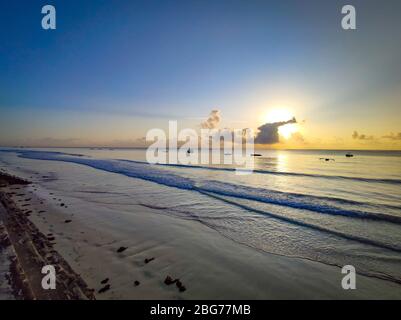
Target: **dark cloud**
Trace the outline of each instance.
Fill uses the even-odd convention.
[[[263,125],[258,128],[259,131],[255,138],[255,143],[258,144],[274,144],[279,142],[279,136],[278,129],[279,127],[284,125],[293,123],[297,123],[295,117],[290,120],[282,122],[267,123]]]
[[[388,135],[383,136],[383,138],[393,140],[401,140],[401,132],[396,133],[398,134],[391,133]]]
[[[352,135],[352,138],[356,140],[373,140],[374,138],[375,137],[371,135],[369,136],[365,134],[360,134],[356,131],[354,131]]]
[[[204,129],[214,129],[218,128],[221,120],[220,111],[218,110],[212,110],[207,120],[202,122],[201,124],[201,128]]]

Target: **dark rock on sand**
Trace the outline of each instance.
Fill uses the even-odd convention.
[[[108,284],[106,285],[97,292],[100,293],[100,294],[105,292],[109,290],[110,288],[110,284]]]
[[[134,286],[138,286],[140,283],[140,282],[136,280],[134,283]]]
[[[117,249],[117,252],[120,253],[126,250],[128,248],[126,247],[121,247]]]
[[[101,284],[106,284],[109,280],[109,278],[107,278],[103,280],[102,279]]]
[[[144,261],[146,265],[147,264],[155,259],[154,257],[150,258],[146,258]]]
[[[170,285],[176,283],[176,285],[180,292],[184,292],[186,289],[186,288],[179,279],[174,279],[173,281],[172,277],[168,276],[167,276],[164,282],[166,285]]]
[[[186,290],[186,288],[179,279],[176,279],[176,285],[180,292],[182,292]]]
[[[168,276],[167,276],[164,282],[166,285],[170,285],[176,282],[177,280],[178,279],[173,280],[172,277]]]
[[[65,220],[65,223],[69,223],[73,220]]]
[[[60,206],[63,207],[66,205],[63,203],[61,203]]]

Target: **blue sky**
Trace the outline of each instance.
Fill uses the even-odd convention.
[[[221,110],[223,125],[255,127],[263,123],[265,113],[274,108],[288,108],[299,119],[305,120],[304,135],[313,145],[320,141],[347,141],[354,129],[377,137],[399,130],[401,79],[401,2],[395,1],[351,1],[357,9],[357,31],[343,31],[340,26],[342,1],[220,1],[87,1],[35,1],[7,0],[0,3],[0,134],[0,144],[11,144],[30,139],[74,139],[109,143],[114,140],[129,140],[144,136],[148,127],[165,126],[167,119],[177,119],[185,126],[195,126],[214,108]],[[55,5],[57,12],[57,31],[46,31],[41,28],[41,7],[46,4]]]

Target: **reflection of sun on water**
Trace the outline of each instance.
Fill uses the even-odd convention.
[[[265,115],[264,120],[265,123],[281,122],[291,120],[294,116],[290,110],[283,108],[276,108],[278,109],[273,109],[271,110]],[[290,138],[292,134],[298,131],[298,126],[294,123],[290,123],[292,124],[287,124],[279,127],[278,130],[279,134],[286,139]]]
[[[288,171],[287,164],[288,160],[286,154],[285,154],[282,152],[278,151],[277,158],[277,165],[276,170],[279,172],[286,172]]]

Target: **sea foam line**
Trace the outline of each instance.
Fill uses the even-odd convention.
[[[278,191],[255,188],[209,180],[207,181],[195,182],[194,180],[171,173],[164,170],[158,170],[156,165],[152,165],[145,162],[139,162],[114,160],[91,159],[80,156],[73,156],[58,152],[48,152],[24,150],[16,152],[22,157],[32,159],[58,161],[68,162],[85,165],[101,170],[153,182],[165,186],[188,190],[203,192],[211,192],[215,194],[237,198],[250,200],[298,209],[303,209],[323,214],[338,215],[354,218],[359,218],[373,220],[378,220],[392,223],[401,224],[401,216],[397,216],[368,211],[364,211],[345,208],[348,204],[354,206],[366,206],[366,204],[348,200],[282,192]],[[11,150],[13,153],[17,150]]]

